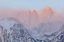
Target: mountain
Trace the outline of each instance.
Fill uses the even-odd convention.
[[[25,24],[26,27],[31,28],[32,28],[39,25],[41,23],[42,23],[46,22],[44,23],[49,22],[61,20],[61,17],[55,12],[54,11],[52,8],[48,7],[44,8],[41,12],[35,11],[37,10],[32,10],[20,11],[20,13],[18,13],[16,18],[20,21]],[[29,25],[30,25],[30,26],[29,27]]]
[[[49,37],[52,35],[57,35],[58,32],[56,32],[60,30],[62,25],[63,25],[63,22],[59,21],[56,21],[54,22],[42,23],[37,26],[38,27],[33,27],[32,29],[28,29],[29,33],[35,40],[38,39],[44,39],[45,35],[44,37],[45,33],[47,37],[49,34]],[[61,32],[63,30],[62,28]],[[53,36],[53,37],[54,37],[55,36]]]
[[[6,18],[8,19],[4,19],[0,20],[0,42],[35,42],[35,41],[30,35],[26,29],[23,25],[24,24],[22,24],[18,21],[16,19],[10,18]]]
[[[40,25],[38,25],[38,27],[34,27],[33,29],[30,29],[30,30],[25,28],[24,25],[16,19],[15,18],[5,18],[5,19],[0,20],[0,42],[57,42],[58,41],[58,42],[64,42],[64,31],[63,28],[64,28],[64,25],[62,25],[62,23],[59,21],[58,22],[52,22],[51,23],[49,22],[49,23],[41,23]],[[54,29],[53,31],[53,28],[57,28],[57,30]],[[55,25],[56,27],[54,27]],[[45,30],[46,28],[47,30]],[[48,31],[49,28],[49,31]],[[55,24],[56,23],[56,24]],[[53,27],[53,28],[52,27]],[[52,29],[51,29],[52,28]],[[51,30],[50,30],[51,29]]]
[[[46,7],[44,8],[40,11],[34,10],[29,10],[17,9],[1,9],[0,12],[1,10],[0,15],[0,19],[5,18],[13,17],[14,18],[18,19],[21,23],[26,24],[24,25],[28,28],[31,28],[35,26],[37,26],[41,23],[45,22],[49,22],[54,21],[61,20],[61,17],[57,14],[59,13],[57,13],[50,7]],[[7,10],[7,11],[6,12],[6,10]],[[29,27],[29,25],[30,25],[30,26]]]
[[[32,10],[31,13],[32,14],[31,21],[31,26],[33,27],[37,26],[39,22],[38,13],[36,10]]]
[[[38,32],[37,32],[37,28],[36,27],[34,27],[36,30],[33,29],[33,31],[30,33],[31,35],[36,40],[36,42],[40,41],[39,42],[64,42],[64,24],[60,28],[59,30],[52,32],[50,31],[51,33],[48,33],[48,32],[47,33],[42,33],[42,31],[40,32],[40,30],[42,30],[42,28],[46,25],[44,23],[41,29],[38,29]],[[38,32],[39,32],[39,33]],[[38,34],[37,33],[38,33]],[[41,35],[40,34],[41,34]]]
[[[47,7],[45,8],[38,13],[39,18],[41,22],[46,22],[51,21],[60,20],[61,17],[57,14],[55,14],[57,13],[53,11],[55,10],[51,9],[53,8]]]
[[[31,10],[33,11],[29,10],[24,11],[26,10],[22,11],[15,11],[15,9],[12,13],[12,11],[7,15],[6,15],[7,13],[6,11],[6,14],[3,12],[5,15],[3,16],[2,14],[0,15],[1,17],[6,17],[6,18],[4,19],[0,19],[0,42],[5,42],[3,41],[8,42],[63,42],[64,38],[64,24],[63,26],[64,22],[59,15],[55,12],[54,11],[52,8],[48,7],[44,8],[41,12],[39,12],[35,10]],[[9,17],[11,17],[13,18],[8,18]],[[7,17],[6,16],[9,16]]]

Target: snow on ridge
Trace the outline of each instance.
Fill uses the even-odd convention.
[[[10,30],[10,27],[13,27],[14,24],[19,24],[19,21],[15,20],[17,19],[11,18],[8,18],[0,20],[0,25],[4,28],[2,29],[7,29],[9,33]]]

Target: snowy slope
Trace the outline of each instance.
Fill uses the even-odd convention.
[[[64,28],[64,25],[61,24],[61,22],[55,22],[56,24],[53,24],[54,22],[51,22],[51,23],[41,23],[40,25],[38,25],[38,27],[34,27],[33,29],[30,29],[31,30],[25,28],[23,24],[21,24],[18,20],[11,18],[2,19],[2,20],[0,20],[0,42],[57,42],[58,40],[59,42],[64,42],[64,31],[63,28]],[[45,30],[46,28],[49,28],[50,29],[52,26],[53,28],[57,28],[57,30],[54,31],[54,30],[53,31],[50,31],[50,30],[49,31]],[[56,27],[54,27],[55,25]],[[60,27],[58,28],[58,26]],[[43,30],[45,31],[43,32]],[[61,25],[60,24],[61,24]],[[50,25],[50,26],[49,25]],[[44,29],[43,29],[44,28]]]
[[[42,23],[38,25],[38,26],[28,30],[31,35],[34,39],[42,39],[43,37],[42,36],[46,34],[49,35],[50,35],[60,30],[62,25],[63,25],[63,22],[59,21],[56,21],[54,22]]]
[[[16,19],[10,18],[6,18],[8,19],[4,19],[0,20],[0,42],[34,42],[34,39],[30,36],[28,32],[23,25],[24,24],[22,24],[18,21]]]
[[[14,24],[18,24],[18,21],[12,18],[7,18],[9,19],[4,19],[0,20],[0,25],[4,27],[4,28],[8,30],[8,33],[10,31],[10,27],[13,27]]]

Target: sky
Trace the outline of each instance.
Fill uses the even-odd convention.
[[[49,6],[49,7],[62,8],[64,7],[64,0],[0,0],[0,8],[21,8],[34,9],[41,9],[41,8]]]

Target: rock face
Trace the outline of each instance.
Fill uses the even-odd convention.
[[[16,22],[16,20],[13,25],[12,21],[14,21],[12,18],[10,19],[6,19],[2,20],[2,22],[0,21],[0,42],[34,42],[34,39],[30,36],[28,32],[23,25],[19,23],[15,23]],[[9,22],[7,27],[8,27],[10,28],[6,28],[3,24],[2,26],[1,23],[3,22],[5,21],[9,21],[10,23]],[[12,25],[14,26],[9,26],[9,24]],[[6,23],[4,23],[4,24],[5,24]],[[6,24],[7,26],[7,23]],[[10,30],[9,31],[9,29],[10,29]]]
[[[23,24],[22,24],[18,21],[16,19],[13,19],[13,18],[2,19],[2,20],[0,20],[0,42],[64,42],[64,30],[63,30],[64,29],[64,25],[62,25],[62,27],[60,28],[61,29],[55,32],[50,34],[49,36],[48,34],[41,33],[42,31],[40,32],[40,29],[38,29],[38,33],[41,33],[41,35],[38,35],[40,38],[37,37],[37,34],[36,37],[34,36],[34,34],[33,35],[31,35],[32,33],[30,34],[29,31],[26,29]],[[43,27],[46,27],[46,24],[45,23],[40,25],[40,24],[38,28],[43,28]],[[49,24],[48,24],[49,25]],[[50,25],[51,26],[51,25]],[[43,34],[43,35],[42,34]],[[40,36],[41,36],[41,37]],[[36,38],[36,39],[35,38]]]
[[[43,38],[39,40],[42,42],[64,42],[64,31],[62,31],[64,27],[64,26],[63,24],[60,30],[55,32],[50,35],[45,34],[41,37]]]

